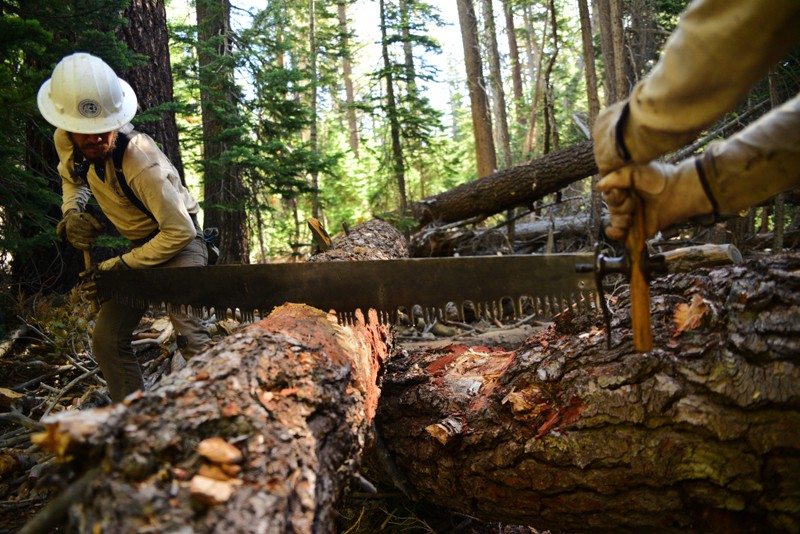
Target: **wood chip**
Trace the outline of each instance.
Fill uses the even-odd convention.
[[[197,449],[198,454],[212,462],[222,464],[238,463],[242,461],[242,453],[234,446],[229,444],[223,439],[219,437],[215,437],[201,441]]]
[[[190,493],[192,497],[198,501],[211,506],[222,504],[228,500],[233,494],[235,484],[230,481],[220,481],[201,475],[197,475],[190,481]]]

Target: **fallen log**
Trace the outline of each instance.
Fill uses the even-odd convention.
[[[357,312],[355,325],[338,326],[333,315],[299,304],[288,304],[273,311],[267,318],[219,341],[206,352],[191,359],[183,369],[165,377],[150,390],[111,407],[80,412],[66,412],[45,420],[46,430],[35,438],[40,446],[83,473],[67,491],[26,525],[22,532],[49,532],[61,524],[63,514],[69,507],[69,530],[80,532],[251,532],[334,532],[336,503],[341,499],[351,479],[357,475],[361,451],[378,403],[378,374],[388,354],[391,339],[389,327],[379,323],[373,310],[368,321]],[[403,237],[387,223],[373,221],[355,229],[337,245],[348,252],[345,259],[400,256],[405,253]]]
[[[744,261],[741,253],[733,244],[705,244],[678,248],[660,253],[665,259],[669,273],[690,271],[702,267],[709,267],[732,264],[738,264]]]
[[[654,282],[653,313],[658,348],[644,356],[631,350],[629,312],[622,306],[614,312],[615,344],[609,352],[596,317],[563,313],[554,327],[513,351],[466,346],[395,354],[386,371],[375,423],[408,495],[482,519],[566,531],[617,531],[627,529],[745,531],[755,526],[784,532],[800,529],[800,378],[797,357],[800,347],[800,259],[796,256],[753,260],[749,264],[664,277]],[[102,469],[72,504],[72,525],[82,531],[178,530],[248,532],[260,531],[332,532],[333,505],[355,473],[375,400],[378,368],[387,355],[388,331],[360,321],[354,331],[334,325],[326,314],[300,305],[279,309],[262,322],[229,337],[148,392],[109,413],[107,422],[91,427],[77,415],[52,421],[42,442]]]
[[[412,216],[421,226],[434,221],[443,222],[455,222],[477,217],[486,217],[517,206],[530,204],[548,194],[554,193],[576,181],[595,174],[597,170],[591,142],[584,142],[546,155],[527,164],[513,167],[462,185],[442,193],[411,203]]]
[[[120,405],[84,412],[67,412],[44,421],[47,429],[36,441],[63,460],[77,457],[83,463],[103,467],[70,507],[70,527],[79,532],[179,531],[187,528],[199,532],[333,532],[335,504],[358,469],[360,452],[377,402],[377,371],[387,354],[388,328],[377,325],[377,317],[368,325],[362,320],[352,327],[340,327],[324,312],[302,305],[287,305],[277,309],[265,319],[231,336],[192,360],[179,373],[167,376],[157,387]],[[101,414],[106,417],[92,426]]]
[[[576,248],[573,243],[577,243],[582,248],[589,248],[594,238],[591,234],[589,226],[589,218],[587,214],[581,214],[542,220],[515,222],[512,242],[510,238],[507,225],[500,225],[493,227],[475,227],[453,223],[448,225],[430,224],[416,233],[411,238],[411,254],[415,257],[440,257],[456,255],[464,256],[503,253],[518,253],[543,252],[550,237],[565,242],[573,242],[572,251]]]
[[[565,311],[553,327],[514,351],[458,345],[393,358],[386,369],[377,425],[396,465],[404,473],[415,498],[484,519],[569,532],[657,531],[662,532],[798,532],[800,526],[800,256],[761,257],[745,264],[669,275],[654,282],[652,304],[656,348],[646,355],[632,350],[629,310],[624,306],[614,311],[614,347],[607,351],[604,334],[595,317],[579,317]]]

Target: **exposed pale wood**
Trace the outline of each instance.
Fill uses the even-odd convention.
[[[710,267],[742,263],[743,259],[742,254],[734,245],[728,244],[719,245],[715,244],[707,244],[680,248],[660,253],[665,258],[669,272],[681,272],[690,271],[702,267]]]
[[[412,353],[391,361],[387,369],[377,423],[397,468],[405,473],[414,498],[482,518],[562,532],[793,532],[800,528],[800,347],[800,256],[766,256],[743,264],[666,276],[653,283],[652,302],[656,347],[648,354],[637,354],[632,347],[627,291],[619,294],[614,316],[614,345],[609,352],[595,320],[564,314],[551,330],[530,339],[516,351],[459,345]],[[698,300],[703,304],[697,327],[677,334],[673,316],[679,305]]]

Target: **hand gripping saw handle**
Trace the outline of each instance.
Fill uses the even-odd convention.
[[[664,257],[660,255],[649,256],[645,240],[644,217],[641,198],[633,194],[634,207],[634,223],[628,233],[625,255],[620,257],[609,257],[600,253],[599,242],[595,246],[595,265],[581,265],[577,268],[585,273],[590,269],[594,272],[598,294],[606,328],[607,346],[611,349],[611,315],[606,301],[603,280],[609,274],[624,274],[630,281],[631,316],[634,348],[637,352],[649,352],[653,347],[652,325],[650,311],[649,281],[652,273],[662,272],[666,270]]]

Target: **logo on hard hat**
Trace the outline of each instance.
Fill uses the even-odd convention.
[[[98,116],[101,112],[101,108],[100,104],[96,101],[87,99],[82,101],[78,105],[78,110],[81,115],[88,118],[93,118]]]

